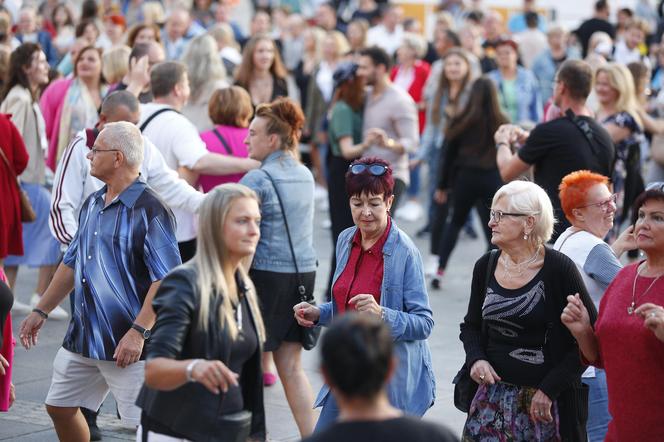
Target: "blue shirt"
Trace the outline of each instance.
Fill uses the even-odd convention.
[[[63,263],[75,270],[75,282],[72,318],[63,343],[63,348],[86,357],[101,360],[112,360],[116,346],[129,329],[142,307],[149,288],[153,282],[160,280],[173,268],[180,264],[181,260],[175,236],[175,221],[172,213],[147,184],[137,179],[109,204],[105,205],[106,186],[89,196],[82,206],[79,217],[79,228],[63,259]]]

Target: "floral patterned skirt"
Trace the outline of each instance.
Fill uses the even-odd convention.
[[[559,433],[559,419],[557,403],[553,401],[551,413],[554,420],[550,423],[532,421],[530,415],[530,408],[532,399],[537,389],[530,387],[522,387],[507,383],[500,382],[493,385],[480,385],[471,405],[462,436],[462,442],[515,442],[520,441],[557,442],[561,440]]]

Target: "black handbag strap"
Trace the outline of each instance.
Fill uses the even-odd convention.
[[[177,110],[169,107],[167,107],[158,110],[148,117],[139,128],[139,129],[142,133],[152,121],[155,118],[159,115],[166,112],[174,112],[179,113]]]
[[[213,132],[215,135],[219,140],[226,151],[228,155],[232,155],[233,153],[231,148],[226,140],[218,130],[219,129],[215,128],[214,127]]]
[[[498,249],[492,249],[489,255],[487,268],[485,277],[484,288],[482,293],[483,299],[487,296],[486,295],[492,272],[495,263],[499,252]],[[487,332],[486,327],[486,322],[482,318],[481,327],[481,334],[484,339],[486,339],[486,334]]]
[[[265,169],[261,169],[267,176],[271,183],[277,197],[282,214],[287,235],[290,250],[295,268],[297,281],[298,285],[298,292],[300,295],[302,301],[307,301],[306,290],[302,282],[301,276],[299,270],[291,236],[286,214],[282,200],[279,191],[273,178]]]

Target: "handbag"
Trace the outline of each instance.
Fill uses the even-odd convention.
[[[250,435],[251,429],[252,413],[247,410],[243,410],[233,413],[219,415],[217,427],[219,430],[216,435],[212,440],[216,442],[246,442]]]
[[[298,287],[297,288],[297,293],[301,301],[315,306],[316,304],[313,293],[308,295],[306,292],[306,288],[302,281],[297,262],[285,210],[277,187],[271,175],[266,170],[261,169],[267,176],[274,188],[283,218],[288,240],[290,250],[295,268]],[[320,327],[315,326],[313,327],[302,327],[302,345],[305,350],[310,350],[315,347],[321,332]]]
[[[2,149],[0,149],[0,155],[3,159],[16,185],[17,190],[19,195],[21,218],[21,222],[27,223],[35,221],[37,217],[35,212],[31,204],[27,194],[21,187],[17,176],[14,170]]]
[[[457,409],[465,413],[469,412],[470,406],[479,386],[470,376],[470,368],[465,361],[463,365],[454,378],[452,382],[454,385],[454,404]],[[499,252],[495,249],[490,252],[487,268],[483,293],[485,296],[490,278],[492,268]],[[482,320],[482,335],[485,335],[485,324]]]

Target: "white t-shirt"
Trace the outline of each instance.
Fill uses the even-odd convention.
[[[393,56],[401,45],[403,40],[403,28],[401,25],[397,25],[394,32],[389,32],[385,26],[380,24],[369,29],[367,33],[367,40],[368,46],[378,46],[385,50],[389,55]]]
[[[168,166],[175,171],[180,167],[192,168],[208,152],[193,123],[176,111],[168,111],[158,115],[143,129],[143,134],[150,139],[162,154]],[[197,229],[194,215],[190,212],[174,209],[173,212],[177,221],[176,239],[180,242],[188,241],[196,237]],[[149,103],[141,106],[141,117],[138,126],[142,127],[143,123],[154,113],[161,109],[171,107],[165,104]]]

